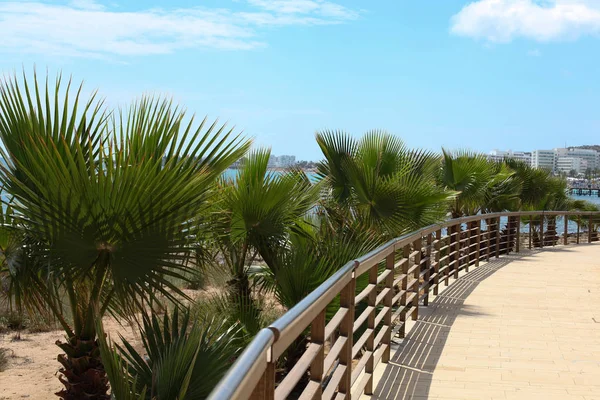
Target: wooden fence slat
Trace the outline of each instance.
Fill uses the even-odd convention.
[[[402,295],[400,301],[400,306],[404,310],[406,310],[408,293],[408,270],[410,266],[410,260],[408,257],[410,253],[410,247],[408,244],[403,247],[403,256],[408,261],[402,264],[402,271],[403,277],[401,285]],[[400,319],[401,327],[399,331],[400,338],[405,338],[406,316],[406,311],[403,311],[400,315]]]
[[[249,397],[250,400],[275,400],[275,364],[274,360],[270,360],[267,364],[266,370],[263,374],[258,383]]]
[[[530,215],[529,218],[529,248],[531,251],[532,247],[532,243],[533,227],[533,216]]]
[[[522,217],[518,216],[516,218],[516,244],[515,249],[516,253],[519,253],[520,251],[520,243],[521,239],[520,238],[521,222],[521,218]]]
[[[466,266],[465,271],[468,272],[469,270],[469,266],[471,261],[470,252],[471,254],[472,238],[472,232],[471,225],[469,222],[467,225],[467,247],[466,262]]]
[[[495,228],[495,257],[499,259],[500,251],[500,217],[496,217]]]
[[[368,305],[373,308],[368,317],[367,325],[369,330],[371,331],[366,342],[366,346],[367,352],[371,352],[365,366],[365,374],[371,374],[371,377],[365,386],[364,393],[367,395],[373,395],[373,382],[372,375],[374,371],[374,355],[373,357],[374,349],[375,325],[377,298],[377,291],[373,290],[368,297]],[[378,272],[378,264],[375,264],[369,271],[369,284],[377,284]]]
[[[424,306],[428,306],[429,298],[430,281],[431,277],[432,261],[431,259],[432,255],[432,247],[433,237],[430,232],[427,237],[426,255],[427,259],[425,267],[426,271],[424,279],[426,283],[424,291],[425,291],[424,300]]]
[[[454,279],[457,279],[458,277],[460,265],[460,246],[461,226],[462,225],[458,224],[454,226],[454,262],[453,268],[454,274]]]
[[[310,366],[310,377],[311,381],[317,383],[315,392],[312,398],[320,398],[322,394],[322,385],[321,387],[324,371],[324,367],[325,353],[324,355],[326,335],[325,337],[326,317],[326,309],[324,309],[314,320],[311,325],[311,341],[312,343],[321,345],[320,349]]]
[[[340,306],[349,309],[340,325],[339,334],[347,339],[340,353],[339,360],[340,365],[345,367],[342,379],[340,381],[338,390],[345,400],[350,400],[351,396],[352,376],[352,362],[353,330],[355,314],[355,296],[356,278],[353,272],[353,276],[349,283],[342,289],[340,297]]]
[[[491,242],[492,224],[492,220],[491,218],[486,220],[487,230],[487,239],[486,256],[486,260],[488,263],[490,259],[491,249]]]
[[[414,243],[414,247],[417,252],[415,256],[415,261],[416,267],[414,271],[413,276],[416,281],[414,285],[414,289],[416,293],[414,300],[413,306],[415,307],[415,311],[413,312],[412,319],[417,321],[418,315],[418,310],[420,294],[420,281],[419,283],[420,273],[421,252],[422,248],[422,239],[420,236]]]
[[[435,278],[435,285],[433,293],[435,295],[439,294],[438,293],[438,289],[440,278],[439,280],[440,263],[440,259],[441,237],[441,230],[437,230],[435,236],[436,240],[435,245],[435,254],[434,258],[435,262],[434,266]]]
[[[394,280],[395,258],[395,252],[393,252],[386,257],[386,269],[390,272],[386,278],[385,282],[385,286],[389,289],[384,300],[384,306],[389,308],[384,317],[384,325],[382,329],[387,329],[381,342],[388,345],[382,356],[382,362],[388,363],[390,358],[390,351],[392,326],[392,319],[394,291]]]

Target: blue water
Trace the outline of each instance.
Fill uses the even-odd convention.
[[[570,197],[574,199],[581,200],[585,200],[595,204],[600,205],[600,198],[596,196],[587,196],[571,195]]]
[[[223,174],[224,178],[235,179],[238,171],[235,169],[227,169]],[[309,172],[306,172],[306,174],[310,179],[311,181],[315,181],[317,178],[317,174]],[[277,175],[283,173],[279,170],[271,170],[273,171],[269,171],[269,173]]]

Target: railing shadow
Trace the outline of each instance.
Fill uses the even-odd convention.
[[[513,261],[530,257],[541,251],[568,251],[567,248],[551,247],[543,250],[526,251],[503,256],[498,259],[493,259],[468,273],[452,283],[446,288],[426,307],[421,306],[419,319],[396,350],[378,383],[372,399],[410,399],[414,396],[420,399],[428,396],[433,377],[433,373],[436,368],[452,326],[458,316],[463,315],[475,317],[485,315],[474,306],[463,305],[466,299],[480,283]]]

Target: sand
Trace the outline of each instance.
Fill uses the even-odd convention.
[[[54,331],[43,333],[21,333],[21,340],[12,341],[13,331],[4,335],[0,334],[0,348],[7,348],[12,355],[6,370],[0,373],[0,400],[24,399],[37,400],[58,398],[53,394],[62,389],[62,385],[58,379],[58,371],[60,365],[56,358],[62,351],[54,344],[58,340],[64,340],[64,331]],[[140,351],[143,351],[139,337],[139,331],[128,326],[122,326],[113,319],[104,317],[103,323],[105,331],[113,341],[120,342],[118,333],[122,335]],[[192,299],[207,298],[223,291],[215,287],[208,287],[202,290],[182,290]],[[266,296],[267,304],[264,309],[270,310],[274,318],[283,314],[284,310],[272,296]]]
[[[0,335],[0,348],[8,348],[10,357],[7,369],[0,373],[0,400],[24,399],[37,400],[57,398],[54,394],[62,389],[62,385],[58,379],[58,370],[60,366],[56,356],[62,352],[54,343],[58,340],[64,340],[64,332],[60,331],[42,333],[21,333],[21,340],[12,340],[14,332],[4,335]],[[117,331],[125,337],[135,343],[137,340],[131,328],[121,326],[113,320],[105,320],[104,325],[112,340],[118,340]]]

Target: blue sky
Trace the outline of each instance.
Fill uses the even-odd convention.
[[[221,0],[217,1],[165,0],[67,0],[63,1],[0,1],[0,69],[4,73],[36,66],[54,73],[59,70],[85,80],[87,89],[97,88],[111,105],[125,105],[142,93],[161,93],[172,97],[192,112],[226,121],[253,137],[258,145],[270,145],[275,154],[294,154],[301,159],[320,159],[320,153],[314,141],[315,130],[345,130],[357,136],[370,129],[385,129],[403,138],[409,146],[439,150],[441,146],[488,151],[495,148],[521,150],[585,144],[600,144],[600,0],[370,0]]]

